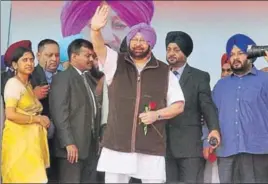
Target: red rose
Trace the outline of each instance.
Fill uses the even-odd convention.
[[[155,110],[157,105],[156,102],[150,102],[149,105],[150,110]]]

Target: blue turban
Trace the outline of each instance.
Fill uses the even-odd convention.
[[[247,53],[247,49],[249,45],[256,45],[256,44],[252,39],[247,36],[243,34],[236,34],[234,35],[230,38],[229,39],[227,42],[226,48],[226,52],[229,58],[231,53],[231,52],[234,46],[238,47],[242,52]]]
[[[68,54],[67,52],[69,44],[73,41],[77,39],[79,39],[83,38],[82,34],[76,34],[78,35],[73,35],[66,37],[65,37],[62,39],[58,41],[58,42],[60,49],[60,62],[62,63],[68,61],[69,61]]]

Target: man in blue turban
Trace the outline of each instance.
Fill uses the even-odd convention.
[[[233,62],[231,62],[231,68],[237,73],[244,73],[244,72],[249,70],[253,65],[251,64],[257,59],[255,58],[251,59],[247,59],[247,48],[252,45],[256,45],[256,44],[252,39],[245,35],[241,34],[235,34],[227,41],[226,50],[226,52],[229,58],[233,58]]]
[[[247,47],[250,45],[255,45],[255,42],[247,36],[242,34],[236,34],[227,41],[226,49],[230,62],[233,74],[218,81],[213,90],[213,98],[218,110],[222,142],[221,146],[217,149],[218,165],[220,183],[268,183],[268,127],[268,77],[267,73],[256,69],[252,64],[253,60],[248,58],[247,51]]]

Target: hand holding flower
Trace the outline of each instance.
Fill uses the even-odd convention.
[[[143,126],[144,134],[147,135],[148,129],[147,125],[154,123],[157,119],[158,117],[157,113],[155,111],[151,111],[151,110],[155,110],[156,108],[156,104],[155,102],[151,102],[147,105],[149,106],[145,105],[145,111],[139,115],[140,121],[141,119],[140,124],[144,125]]]
[[[151,124],[153,123],[157,120],[158,114],[157,115],[156,111],[149,111],[147,112],[141,113],[139,116],[139,117],[143,123],[149,125],[147,124]]]

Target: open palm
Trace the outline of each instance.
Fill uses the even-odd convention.
[[[102,7],[98,6],[94,15],[91,20],[91,29],[95,30],[99,30],[105,26],[106,25],[109,12],[109,8],[108,5],[103,5]]]

